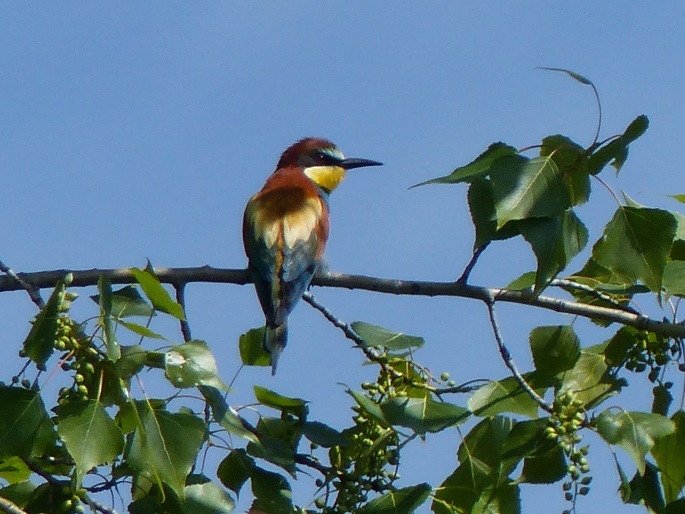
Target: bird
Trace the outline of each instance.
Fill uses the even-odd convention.
[[[265,317],[263,347],[269,353],[272,375],[275,375],[280,355],[287,344],[289,315],[308,287],[321,261],[329,235],[329,195],[341,182],[349,169],[383,165],[377,161],[360,158],[347,158],[335,144],[325,138],[307,137],[293,144],[282,153],[274,171],[268,178],[261,190],[249,199],[243,215],[243,242],[248,261],[248,269]]]

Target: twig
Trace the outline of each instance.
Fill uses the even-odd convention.
[[[337,273],[330,273],[320,276],[315,276],[312,282],[314,286],[365,290],[388,294],[422,296],[444,296],[468,298],[484,301],[494,297],[496,301],[527,305],[586,318],[614,322],[657,333],[672,338],[685,338],[685,326],[677,323],[658,321],[645,316],[613,308],[592,305],[545,296],[536,296],[530,291],[516,291],[448,282],[433,282],[389,279]],[[57,270],[16,274],[27,283],[37,288],[51,288],[68,273],[73,273],[73,281],[69,287],[95,286],[103,273],[115,284],[131,284],[137,282],[129,268],[117,269],[69,270]],[[156,268],[155,273],[162,282],[171,284],[183,282],[231,283],[241,285],[251,283],[250,275],[246,269],[223,269],[205,266],[193,268]],[[0,292],[23,290],[11,277],[0,276]]]
[[[466,285],[469,277],[479,258],[488,246],[489,242],[478,247],[474,252],[471,259],[465,268],[462,274],[456,282],[460,284]]]
[[[108,508],[89,497],[86,497],[84,500],[92,510],[94,510],[103,514],[117,514],[116,510],[112,508]]]
[[[188,342],[192,340],[191,329],[188,321],[187,320],[187,313],[185,301],[185,282],[179,282],[174,284],[174,286],[176,293],[176,299],[183,309],[184,314],[186,318],[180,320],[180,325],[182,334],[185,342]]]
[[[20,287],[26,291],[34,304],[41,310],[45,304],[37,288],[26,282],[21,278],[8,266],[0,259],[0,271],[4,272],[7,276],[16,282]]]
[[[491,298],[483,303],[487,305],[491,325],[502,359],[511,372],[513,376],[523,390],[544,410],[551,413],[553,407],[545,401],[526,381],[520,373],[511,355],[502,338],[495,312],[495,299]]]
[[[610,303],[614,308],[637,315],[642,314],[636,309],[629,305],[623,305],[618,301],[609,295],[595,289],[590,286],[567,279],[553,279],[549,284],[550,286],[564,288],[573,289],[581,291],[600,300]]]
[[[345,337],[354,342],[356,346],[362,350],[368,359],[381,365],[384,369],[388,370],[386,363],[382,360],[379,352],[373,348],[368,346],[362,338],[352,329],[350,325],[337,318],[331,311],[317,301],[309,291],[304,292],[302,299],[323,314],[325,318],[344,333]]]

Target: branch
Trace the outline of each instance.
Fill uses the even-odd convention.
[[[511,354],[505,344],[501,335],[495,312],[495,300],[492,298],[485,301],[488,311],[492,329],[501,355],[504,362],[521,388],[545,411],[551,413],[553,409],[526,381],[521,374],[511,356]]]
[[[44,301],[40,295],[36,287],[26,282],[21,278],[8,266],[0,260],[0,270],[6,274],[8,278],[12,279],[18,286],[26,291],[33,302],[39,309],[42,309],[44,305]]]
[[[655,320],[645,316],[620,309],[590,305],[546,296],[536,296],[530,291],[516,291],[463,284],[454,282],[438,282],[386,279],[357,275],[349,275],[338,273],[329,273],[315,276],[312,282],[314,286],[364,290],[388,294],[422,296],[446,296],[476,299],[486,302],[490,299],[497,301],[527,305],[586,318],[614,322],[657,333],[672,338],[685,338],[685,325]],[[38,289],[54,287],[55,283],[69,273],[73,273],[73,281],[69,287],[95,286],[101,275],[106,275],[113,284],[131,284],[137,282],[129,268],[115,269],[67,270],[57,270],[17,274],[24,282]],[[223,269],[205,266],[192,268],[154,268],[160,281],[170,284],[199,282],[204,283],[229,283],[241,285],[251,283],[250,275],[246,269]],[[3,275],[0,279],[0,292],[24,290],[17,282],[9,277]]]
[[[0,496],[0,512],[7,514],[28,514],[20,508],[14,503],[7,499]]]

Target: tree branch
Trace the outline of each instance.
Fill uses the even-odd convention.
[[[439,282],[400,280],[336,273],[315,276],[312,284],[316,286],[364,290],[388,294],[422,296],[446,296],[476,299],[486,302],[491,298],[495,301],[527,305],[586,318],[614,322],[657,333],[673,338],[685,338],[685,325],[655,320],[645,316],[620,309],[590,305],[546,296],[537,296],[529,291],[515,291],[449,282]],[[55,283],[69,273],[73,273],[73,281],[69,287],[95,286],[100,276],[105,274],[113,284],[135,284],[135,279],[129,268],[115,269],[67,270],[56,270],[31,273],[17,273],[18,277],[26,283],[38,289],[54,287]],[[159,280],[172,285],[180,282],[225,283],[244,285],[252,282],[246,269],[223,269],[204,266],[192,268],[154,268]],[[2,276],[0,280],[0,292],[23,290],[22,286],[10,277]]]

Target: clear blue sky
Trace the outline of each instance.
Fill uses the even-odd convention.
[[[635,145],[619,181],[608,177],[614,187],[651,206],[679,207],[662,195],[685,192],[678,155],[683,139],[685,75],[682,70],[684,4],[674,1],[657,4],[609,2],[209,2],[0,2],[0,175],[4,191],[0,205],[0,258],[19,271],[66,268],[143,266],[147,257],[157,266],[245,266],[240,231],[243,206],[273,169],[280,151],[300,137],[314,135],[332,138],[347,155],[382,160],[385,167],[355,170],[332,196],[332,233],[326,257],[332,270],[386,277],[443,280],[455,279],[468,261],[473,238],[463,186],[434,186],[408,191],[410,184],[450,172],[499,139],[518,147],[537,144],[544,135],[561,132],[587,145],[595,134],[596,110],[591,91],[560,74],[535,70],[539,66],[568,67],[593,79],[603,98],[605,137],[620,131],[638,114],[648,114],[652,127]],[[425,337],[428,344],[415,356],[437,374],[447,369],[458,382],[481,377],[502,378],[507,372],[498,357],[482,305],[467,300],[391,297],[364,292],[314,289],[315,296],[345,321],[362,320]],[[312,417],[341,427],[351,415],[341,382],[354,386],[372,377],[372,369],[359,367],[363,356],[316,312],[303,303],[292,316],[290,342],[274,379],[265,368],[243,370],[235,384],[234,405],[251,402],[251,386],[258,384],[310,400]],[[217,356],[223,377],[229,382],[238,367],[237,338],[263,321],[252,287],[192,285],[188,291],[188,315],[196,337],[207,340]],[[427,479],[436,485],[454,469],[458,434],[452,432],[412,445],[402,466],[405,486]],[[472,275],[475,283],[500,287],[535,265],[526,245],[516,241],[494,245]],[[24,294],[0,294],[0,353],[13,360],[35,309]],[[522,368],[528,366],[527,333],[535,324],[571,322],[562,316],[505,306],[499,308],[504,336]],[[582,513],[617,507],[628,513],[642,509],[623,506],[614,492],[618,484],[608,449],[596,444],[590,456],[595,478],[591,499],[581,500]],[[523,487],[524,512],[558,512],[566,507],[560,487]],[[580,212],[595,240],[616,206],[611,196],[595,183],[594,201]],[[578,321],[587,346],[607,336]],[[74,309],[84,317],[94,313],[85,292]],[[305,502],[311,492],[304,479],[295,486],[296,501]],[[146,374],[146,387],[154,390],[155,374]],[[648,409],[647,398],[635,405]]]

